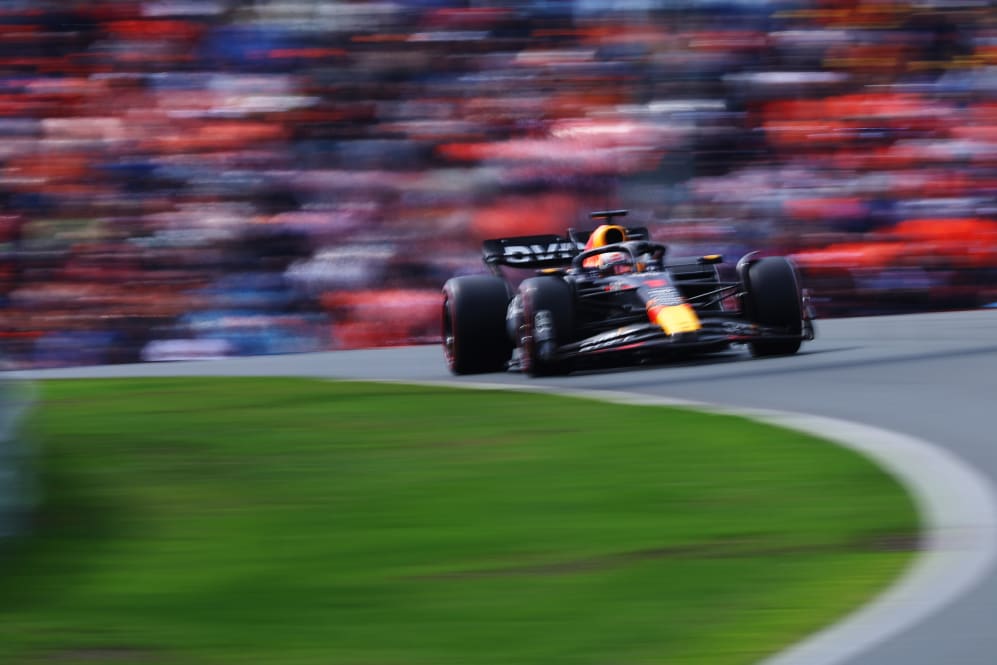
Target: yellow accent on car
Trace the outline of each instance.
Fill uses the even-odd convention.
[[[698,331],[702,326],[694,310],[688,303],[678,305],[663,307],[657,313],[655,321],[663,330],[668,335]]]

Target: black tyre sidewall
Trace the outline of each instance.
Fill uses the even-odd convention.
[[[750,265],[747,270],[746,298],[751,300],[744,305],[752,322],[763,326],[783,329],[788,334],[802,336],[803,316],[801,294],[796,269],[790,261],[783,257],[766,257]],[[799,339],[781,340],[760,340],[750,343],[753,356],[788,355],[799,350],[803,337]]]
[[[502,279],[493,275],[469,275],[449,279],[443,288],[443,305],[441,325],[444,353],[449,369],[455,374],[470,374],[503,371],[511,356],[513,345],[507,335],[505,318],[509,299],[508,288]],[[452,347],[447,347],[447,335],[453,336]]]

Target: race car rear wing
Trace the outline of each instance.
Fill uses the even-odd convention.
[[[519,268],[549,268],[570,265],[571,259],[580,252],[585,243],[580,245],[570,239],[551,234],[545,234],[485,240],[482,247],[484,262],[490,266],[502,265]]]
[[[564,267],[569,266],[573,258],[583,250],[591,231],[579,231],[569,228],[567,237],[549,234],[522,236],[485,240],[482,247],[484,263],[492,267],[503,265],[518,268],[538,269]],[[626,227],[627,240],[649,240],[649,233],[646,227]]]

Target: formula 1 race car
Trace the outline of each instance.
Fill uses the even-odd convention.
[[[448,368],[457,375],[519,369],[532,376],[563,374],[587,365],[639,363],[669,355],[723,351],[735,344],[746,344],[754,356],[788,355],[799,351],[802,341],[814,339],[813,313],[792,262],[783,257],[761,257],[756,251],[740,258],[730,279],[721,279],[719,254],[666,261],[667,245],[652,241],[646,227],[623,227],[612,222],[626,210],[593,212],[591,216],[604,222],[591,232],[568,230],[567,236],[537,235],[485,240],[482,258],[491,273],[453,277],[443,286],[442,329],[443,347]],[[529,275],[517,283],[509,273],[516,269],[528,269]]]

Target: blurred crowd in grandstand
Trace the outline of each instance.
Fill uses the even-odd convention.
[[[6,366],[27,367],[272,353],[433,341],[438,336],[439,286],[453,273],[479,271],[482,238],[586,227],[588,210],[622,207],[680,254],[720,251],[733,260],[753,248],[795,256],[823,316],[989,305],[997,299],[997,25],[989,0],[525,0],[517,2],[238,0],[6,0],[0,4],[0,333]]]

